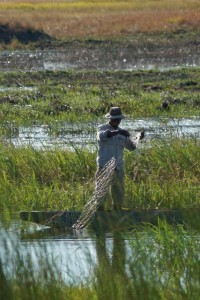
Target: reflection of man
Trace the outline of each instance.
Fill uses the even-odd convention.
[[[126,287],[125,289],[127,296],[129,295],[129,286],[127,286],[128,278],[125,267],[126,261],[126,248],[125,241],[123,235],[120,231],[113,231],[113,239],[112,250],[108,247],[107,247],[105,231],[104,233],[103,231],[97,235],[96,240],[96,248],[98,261],[98,265],[96,271],[98,283],[100,287],[99,292],[99,299],[104,299],[108,292],[108,285],[110,281],[110,278],[112,278],[112,282],[116,283],[120,282]],[[118,292],[121,292],[121,290],[116,289],[113,295],[113,299],[118,299]],[[125,299],[129,299],[129,297],[123,297]]]
[[[139,140],[143,139],[145,133],[141,132],[134,143],[131,139],[129,132],[119,127],[121,120],[126,117],[121,113],[121,109],[118,107],[112,107],[105,117],[109,119],[109,123],[99,126],[97,130],[98,153],[97,158],[97,163],[98,169],[97,173],[101,170],[110,159],[114,157],[116,161],[116,166],[114,179],[112,183],[111,190],[113,205],[113,209],[120,210],[124,199],[124,167],[123,152],[125,148],[131,151],[135,150]],[[103,205],[98,208],[103,210]]]

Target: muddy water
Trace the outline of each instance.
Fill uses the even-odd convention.
[[[38,149],[43,148],[47,148],[59,147],[73,150],[75,147],[86,148],[96,150],[96,127],[106,120],[100,120],[95,122],[78,124],[73,124],[65,122],[56,122],[45,125],[37,125],[29,127],[17,127],[14,123],[6,124],[8,133],[4,138],[16,146],[25,146],[30,145],[33,147]],[[166,140],[173,137],[200,138],[200,117],[194,117],[192,118],[171,119],[159,118],[147,118],[134,120],[128,119],[122,121],[122,127],[130,131],[133,138],[138,131],[145,130],[146,133],[144,142],[149,143],[154,140]]]
[[[0,51],[0,71],[16,71],[14,70],[26,71],[63,70],[76,69],[88,69],[111,70],[123,70],[146,69],[161,69],[163,70],[168,68],[183,67],[191,67],[200,66],[200,56],[198,52],[191,52],[190,49],[181,49],[179,51],[172,49],[158,49],[158,51],[146,48],[135,48],[120,46],[114,49],[111,46],[102,48],[100,47],[69,47],[65,50],[30,50]]]

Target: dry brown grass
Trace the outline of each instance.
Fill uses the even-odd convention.
[[[199,1],[195,0],[177,1],[167,0],[153,1],[146,1],[128,0],[123,2],[117,1],[92,1],[94,2],[84,1],[80,2],[74,1],[70,2],[62,0],[52,1],[42,1],[46,6],[41,6],[41,1],[37,0],[27,1],[23,1],[27,4],[34,5],[34,9],[29,7],[25,9],[21,1],[15,0],[10,7],[5,6],[11,2],[7,1],[1,1],[0,6],[0,23],[8,23],[12,26],[16,26],[17,23],[25,27],[30,27],[38,30],[42,30],[51,36],[59,38],[64,38],[108,36],[116,36],[133,34],[137,32],[166,31],[175,30],[180,28],[189,29],[200,29],[200,6]],[[54,7],[57,3],[57,8]]]

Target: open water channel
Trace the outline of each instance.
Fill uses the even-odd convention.
[[[95,237],[90,235],[85,231],[79,233],[71,231],[61,231],[53,232],[49,228],[30,224],[24,227],[18,217],[18,214],[12,214],[9,226],[5,220],[5,216],[1,215],[2,222],[0,228],[0,257],[4,269],[8,276],[16,275],[16,265],[19,258],[25,263],[31,259],[35,268],[36,273],[41,263],[41,253],[45,254],[67,282],[75,283],[87,280],[92,273],[96,264],[101,261],[101,256],[107,252],[110,260],[114,259],[114,250],[118,247],[122,255],[129,253],[127,241],[121,237],[115,245],[115,238],[112,233],[105,236],[105,249],[99,248],[98,241]],[[0,52],[0,71],[7,71],[19,70],[26,71],[55,70],[65,70],[74,68],[119,69],[129,70],[138,69],[150,69],[157,68],[164,69],[174,67],[200,66],[200,57],[198,53],[193,55],[186,53],[181,56],[171,57],[155,56],[148,57],[148,51],[146,50],[145,59],[142,55],[136,59],[128,54],[125,49],[111,60],[109,56],[107,60],[105,54],[100,54],[92,52],[84,52],[80,54],[78,50],[71,55],[66,51],[47,51],[43,50],[33,51],[4,51]],[[12,130],[4,138],[16,146],[30,145],[36,148],[52,148],[56,146],[72,149],[75,147],[87,147],[92,150],[96,149],[96,126],[104,121],[100,120],[89,124],[70,124],[66,122],[43,125],[39,124],[31,127],[15,127],[14,123],[5,125]],[[177,119],[168,119],[160,118],[131,120],[127,119],[123,121],[123,127],[129,130],[133,136],[138,131],[145,130],[146,134],[145,143],[150,145],[152,140],[165,139],[169,137],[175,136],[191,138],[200,138],[200,117]],[[101,55],[105,56],[102,64]]]

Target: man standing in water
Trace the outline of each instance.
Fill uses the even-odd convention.
[[[109,119],[109,123],[98,126],[97,133],[98,151],[97,160],[97,164],[98,168],[97,173],[101,171],[105,165],[110,159],[115,158],[116,163],[116,167],[114,177],[111,188],[112,201],[113,201],[112,205],[114,210],[121,210],[122,204],[124,200],[124,167],[123,152],[125,148],[131,151],[135,150],[139,141],[143,139],[144,135],[144,132],[139,133],[136,138],[135,142],[131,140],[129,132],[119,127],[120,122],[125,117],[122,113],[120,107],[112,107],[108,113],[104,116]],[[103,210],[105,206],[101,205],[98,210]]]

